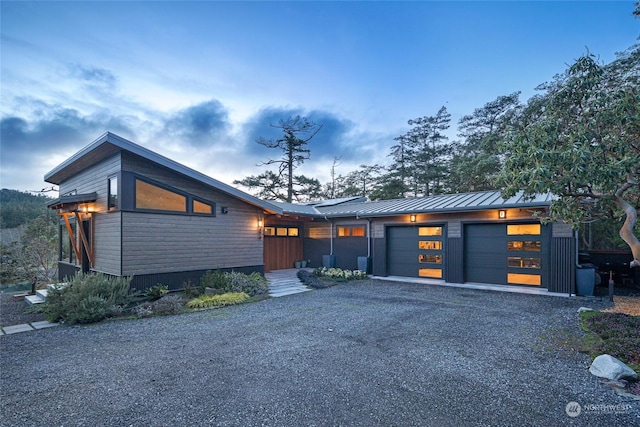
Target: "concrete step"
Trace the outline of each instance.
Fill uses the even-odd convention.
[[[32,305],[44,303],[46,298],[37,293],[34,295],[28,295],[24,298],[27,305]]]

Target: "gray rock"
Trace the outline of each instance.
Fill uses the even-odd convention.
[[[609,355],[605,354],[606,355],[601,355],[595,358],[589,369],[590,373],[596,376],[612,380],[629,379],[633,380],[638,379],[638,374],[625,364],[619,360]]]
[[[591,308],[587,307],[581,307],[578,309],[578,313],[589,311],[595,311]]]

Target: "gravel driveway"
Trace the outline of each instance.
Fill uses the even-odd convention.
[[[89,326],[61,327],[0,337],[1,352],[1,426],[482,426],[574,425],[579,426],[627,426],[640,424],[640,402],[618,396],[588,373],[589,358],[559,344],[579,335],[576,311],[586,300],[504,293],[376,281],[355,284],[348,283],[327,289],[216,310],[167,317],[107,322]],[[573,400],[581,405],[581,415],[568,417],[564,408]],[[600,308],[608,303],[591,301],[589,305]]]

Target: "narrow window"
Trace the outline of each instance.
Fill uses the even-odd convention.
[[[108,178],[108,210],[114,210],[118,208],[118,180],[116,175],[112,177]]]
[[[441,269],[421,268],[419,270],[419,276],[421,277],[438,278],[442,278],[442,271]]]
[[[267,236],[275,236],[275,227],[265,227],[264,230],[264,235]]]
[[[361,226],[354,226],[356,227],[352,227],[352,236],[360,237],[364,237],[365,235],[365,227]]]
[[[517,284],[528,285],[541,286],[541,275],[526,274],[508,273],[508,280],[507,280],[509,284]]]
[[[197,200],[194,199],[193,201],[192,210],[193,208],[193,213],[204,214],[209,214],[209,215],[213,214],[214,209],[212,205],[207,203],[201,202]]]
[[[442,256],[440,255],[424,254],[420,254],[419,257],[419,263],[430,263],[441,264],[442,262]]]
[[[513,224],[511,225],[507,225],[507,235],[541,235],[541,228],[540,224]]]
[[[419,233],[418,231],[419,236],[441,236],[442,234],[442,227],[419,227]]]
[[[350,236],[350,231],[351,231],[349,227],[344,227],[341,226],[337,227],[337,233],[338,237],[346,237]]]
[[[419,241],[419,249],[422,250],[441,250],[442,248],[442,242],[440,241]]]
[[[293,237],[297,237],[299,235],[299,231],[298,228],[288,228],[288,236]]]

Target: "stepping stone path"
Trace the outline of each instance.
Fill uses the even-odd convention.
[[[59,325],[57,323],[53,323],[46,321],[40,321],[36,322],[33,322],[29,324],[22,324],[4,327],[0,329],[0,335],[6,335],[37,330],[51,327]]]

